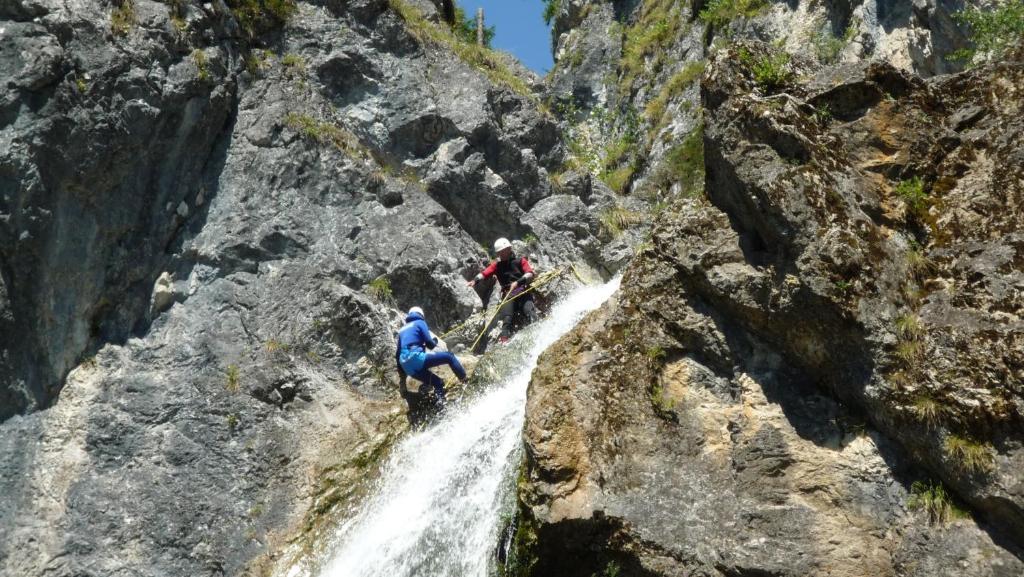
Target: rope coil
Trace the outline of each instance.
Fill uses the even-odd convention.
[[[483,328],[477,336],[469,350],[475,350],[476,346],[503,306],[549,282],[567,270],[565,266],[535,276],[537,277],[525,289],[513,295],[507,296],[501,300],[487,319]],[[442,339],[462,329],[475,320],[476,315],[472,315],[469,319],[453,328],[440,335]],[[482,311],[480,314],[486,315],[488,311]],[[573,269],[575,273],[575,267]]]

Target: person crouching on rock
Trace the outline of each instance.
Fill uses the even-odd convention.
[[[511,300],[519,293],[526,290],[529,284],[534,278],[534,272],[526,257],[517,257],[513,254],[511,242],[506,237],[495,240],[494,249],[499,259],[492,262],[472,280],[468,281],[468,286],[473,287],[479,282],[496,275],[500,285],[503,304],[490,325],[486,327],[485,332],[489,332],[496,321],[503,321],[499,339],[500,344],[509,340],[513,313],[518,310],[525,314],[529,323],[536,322],[538,315],[532,292]]]
[[[437,337],[433,335],[424,319],[424,312],[420,307],[414,306],[409,311],[405,320],[405,325],[398,331],[396,359],[400,375],[407,375],[423,383],[432,387],[439,404],[443,404],[445,400],[444,380],[428,370],[447,363],[460,381],[466,382],[466,372],[455,355],[446,351],[427,351],[434,348],[438,343]]]

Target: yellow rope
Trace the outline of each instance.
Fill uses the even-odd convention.
[[[469,349],[471,351],[475,350],[478,343],[492,323],[494,319],[505,305],[547,283],[565,271],[565,266],[560,268],[538,275],[530,285],[524,290],[505,298],[498,304]],[[441,338],[442,338],[462,328],[473,320],[471,319],[444,333]]]
[[[518,294],[523,294],[534,287],[540,286],[548,282],[556,276],[564,271],[564,266],[560,268],[538,275],[536,279],[530,284],[528,290]],[[476,315],[473,315],[462,323],[440,335],[442,339],[460,330],[472,322]],[[503,300],[495,310],[498,311],[507,301]],[[485,310],[483,314],[487,314]],[[491,324],[489,320],[487,324]],[[510,301],[514,299],[507,299]],[[518,298],[518,296],[513,298]]]

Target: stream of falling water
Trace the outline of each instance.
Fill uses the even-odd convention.
[[[544,320],[519,333],[509,346],[488,353],[488,381],[477,395],[465,399],[461,405],[451,406],[445,415],[421,431],[409,435],[394,448],[377,483],[357,515],[337,529],[315,574],[319,577],[484,577],[495,564],[495,553],[514,498],[512,491],[521,454],[521,432],[524,418],[527,387],[540,354],[574,326],[588,312],[595,309],[613,294],[620,282],[616,279],[604,285],[581,287],[555,306]]]

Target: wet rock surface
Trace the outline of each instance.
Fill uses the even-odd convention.
[[[327,516],[358,494],[357,486],[407,423],[393,362],[393,333],[409,306],[421,305],[438,333],[481,309],[480,297],[466,286],[496,236],[533,237],[531,251],[547,270],[568,262],[608,274],[589,214],[571,199],[548,202],[534,217],[533,210],[554,193],[546,172],[565,154],[555,122],[537,109],[535,98],[494,80],[414,29],[437,18],[433,2],[403,2],[426,20],[409,23],[389,1],[300,2],[286,24],[262,21],[253,36],[226,4],[135,2],[122,3],[14,2],[0,6],[3,85],[0,89],[0,367],[0,574],[233,575],[272,566],[274,555],[322,527]]]
[[[768,87],[756,79],[748,64],[777,48],[745,43],[718,51],[702,80],[706,196],[674,203],[657,220],[651,239],[626,271],[620,295],[543,356],[530,387],[525,432],[528,462],[518,490],[523,508],[519,561],[536,575],[885,575],[1013,575],[1021,572],[1020,491],[1020,304],[1017,299],[1020,174],[1019,90],[1021,64],[1008,62],[926,81],[881,61],[820,68],[796,55],[788,81]],[[972,518],[937,522],[919,508],[914,482],[942,484]]]

